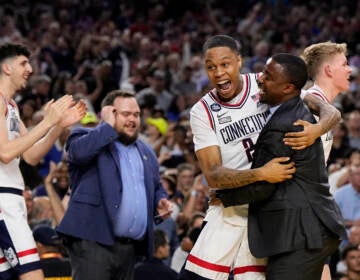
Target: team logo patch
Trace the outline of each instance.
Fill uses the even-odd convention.
[[[230,116],[225,116],[227,117],[221,118],[219,120],[219,124],[223,124],[229,122],[233,121],[232,120]]]
[[[10,248],[6,249],[3,250],[4,254],[4,255],[6,259],[10,264],[13,267],[15,267],[19,262],[16,255],[15,250],[14,252],[13,248],[9,247]]]
[[[211,110],[215,112],[217,112],[221,110],[221,106],[217,103],[214,103],[210,105]]]

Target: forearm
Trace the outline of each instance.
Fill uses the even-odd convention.
[[[313,113],[319,116],[319,120],[317,124],[318,127],[321,132],[321,135],[327,132],[338,123],[341,119],[341,114],[339,110],[338,110],[333,106],[315,97],[308,94],[305,98],[304,100],[307,105]]]
[[[211,188],[220,189],[230,189],[235,188],[242,187],[255,182],[263,180],[262,171],[261,173],[261,168],[245,170],[236,170],[230,169],[223,167],[219,167],[206,176],[207,179]]]
[[[10,141],[7,139],[3,139],[2,143],[0,143],[0,154],[2,162],[7,163],[19,156],[22,155],[26,158],[27,154],[31,150],[32,146],[48,132],[51,126],[48,122],[42,121],[30,131],[28,133],[24,127],[21,134],[21,136]]]
[[[55,220],[57,225],[60,223],[64,215],[65,211],[65,209],[60,198],[56,192],[52,184],[48,182],[45,182],[45,186],[47,194],[49,198],[50,202],[54,215]]]
[[[59,126],[53,126],[55,127],[51,128],[45,136],[39,140],[24,153],[23,156],[26,162],[32,165],[34,165],[38,164],[41,160],[52,147],[60,135],[63,130],[63,128]]]

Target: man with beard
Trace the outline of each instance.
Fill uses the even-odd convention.
[[[171,203],[166,199],[167,195],[160,182],[158,162],[153,150],[138,139],[140,124],[140,108],[133,94],[117,90],[109,93],[104,99],[102,103],[101,117],[103,122],[93,128],[77,128],[69,136],[66,147],[68,154],[69,168],[72,193],[67,211],[58,228],[59,232],[65,236],[73,271],[73,280],[86,279],[90,280],[103,279],[133,279],[135,256],[151,256],[153,252],[153,226],[154,216],[165,218],[171,214]]]

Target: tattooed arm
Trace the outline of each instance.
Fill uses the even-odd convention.
[[[210,146],[205,148],[201,149],[196,152],[202,171],[205,176],[208,183],[211,188],[220,189],[225,189],[241,187],[258,181],[266,181],[270,183],[277,183],[292,178],[292,175],[295,171],[294,163],[283,164],[290,159],[286,157],[275,158],[260,168],[245,170],[238,170],[227,168],[222,166],[222,161],[219,146]]]
[[[304,101],[313,113],[319,116],[319,120],[317,124],[312,124],[306,121],[301,120],[297,120],[293,125],[300,125],[304,127],[304,130],[300,132],[290,132],[285,134],[284,143],[290,146],[296,150],[300,150],[305,148],[313,144],[318,137],[327,132],[339,122],[341,118],[341,113],[333,106],[310,94],[308,94],[304,97]]]

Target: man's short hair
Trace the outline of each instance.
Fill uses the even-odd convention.
[[[119,97],[128,98],[135,98],[135,94],[134,93],[121,90],[116,90],[109,92],[104,98],[101,103],[101,108],[104,108],[102,107],[112,105],[114,104],[114,100]]]
[[[240,50],[239,44],[236,40],[229,36],[225,35],[216,35],[211,37],[204,43],[203,48],[203,53],[204,53],[209,49],[217,47],[227,47],[237,54],[240,54],[239,48]]]
[[[342,260],[345,260],[349,252],[354,251],[358,251],[360,250],[359,245],[350,245],[346,247],[345,247],[341,254]]]
[[[30,52],[25,46],[18,44],[12,44],[8,43],[0,46],[0,63],[1,63],[6,59],[18,56],[23,55],[28,58],[30,57]]]
[[[322,43],[313,44],[305,48],[301,56],[304,60],[306,62],[309,76],[313,79],[316,79],[316,75],[318,74],[320,66],[328,59],[333,57],[334,55],[344,53],[345,56],[347,53],[347,44],[345,43],[321,42]]]
[[[169,243],[165,232],[163,230],[157,229],[155,230],[154,231],[154,251],[156,251],[159,247],[164,246]]]
[[[307,81],[308,78],[306,65],[304,61],[304,60],[297,56],[287,53],[280,53],[272,56],[272,59],[283,67],[283,72],[287,77],[289,81],[289,83],[293,84],[296,88],[296,89],[301,90]]]

